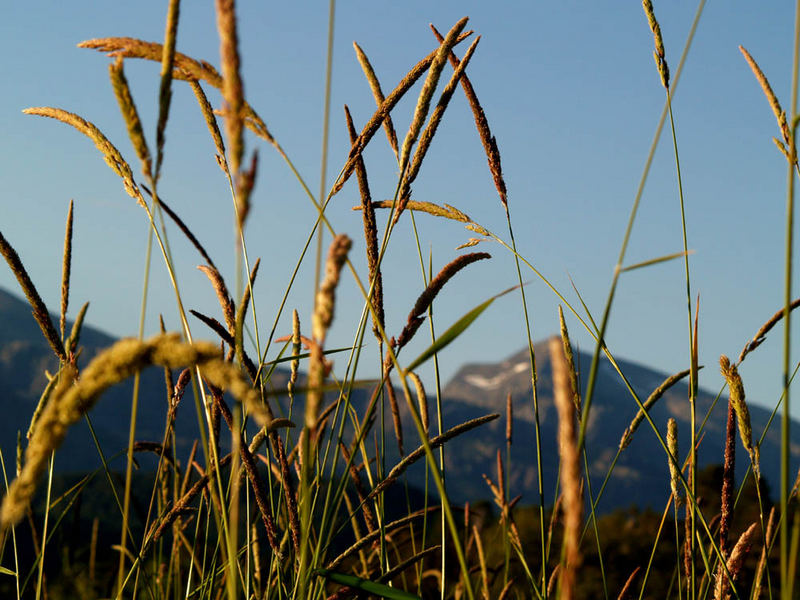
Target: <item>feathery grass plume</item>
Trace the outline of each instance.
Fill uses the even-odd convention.
[[[62,341],[64,339],[66,322],[66,316],[68,308],[70,278],[71,268],[72,237],[73,227],[73,201],[70,200],[66,225],[62,263],[61,299],[59,328]]]
[[[736,366],[731,364],[728,356],[722,355],[720,359],[721,372],[728,384],[730,395],[729,401],[735,409],[741,439],[744,447],[750,456],[754,473],[757,479],[760,478],[759,457],[759,451],[758,446],[753,444],[751,424],[749,410],[746,403],[744,387]]]
[[[93,49],[107,53],[111,56],[122,56],[126,58],[138,58],[161,62],[164,48],[161,44],[127,37],[110,37],[89,40],[79,43],[77,47]],[[217,89],[223,89],[223,78],[212,65],[205,61],[195,59],[176,51],[173,66],[173,78],[186,81],[199,80],[204,80]],[[267,141],[286,159],[286,154],[271,134],[261,117],[243,100],[242,111],[244,120],[243,124],[258,136]]]
[[[667,434],[666,438],[667,446],[670,456],[668,463],[670,474],[670,486],[676,508],[680,504],[681,498],[679,486],[680,482],[679,469],[677,462],[678,458],[678,429],[676,419],[670,418],[667,424]]]
[[[240,165],[244,150],[243,141],[243,111],[244,97],[242,80],[240,74],[240,60],[238,48],[238,38],[234,0],[216,0],[217,27],[220,39],[220,55],[222,74],[222,93],[225,103],[225,120],[231,160],[232,174],[234,178],[238,176]]]
[[[422,212],[441,217],[465,223],[471,223],[470,219],[466,214],[454,207],[448,204],[441,206],[428,202],[409,200],[406,204],[406,208],[418,212]],[[372,202],[372,207],[376,209],[381,208],[391,209],[394,204],[392,200],[385,200],[383,201],[376,201]],[[362,207],[353,207],[353,210],[362,210]]]
[[[73,384],[65,378],[56,387],[35,429],[25,454],[25,467],[10,487],[0,509],[0,529],[17,523],[21,519],[34,492],[39,477],[45,468],[50,453],[59,447],[69,427],[91,409],[105,390],[150,365],[174,367],[198,366],[203,377],[216,386],[227,390],[244,405],[260,425],[267,426],[271,422],[259,396],[237,368],[222,360],[219,349],[213,344],[201,342],[190,344],[181,342],[178,335],[158,335],[144,342],[132,339],[121,340],[94,358],[81,373],[81,378]]]
[[[320,285],[316,300],[316,307],[312,317],[312,337],[321,347],[324,343],[327,331],[333,321],[335,300],[335,290],[338,284],[342,267],[352,244],[350,238],[344,234],[340,234],[335,237],[330,246],[326,263],[325,277]]]
[[[467,75],[463,74],[459,81],[473,113],[477,131],[487,157],[488,165],[501,202],[508,217],[507,188],[502,173],[501,159],[495,137],[491,133],[487,118]],[[460,62],[455,53],[451,51],[448,58],[453,68],[457,68]],[[435,36],[440,44],[444,39],[437,29],[432,24],[431,27]]]
[[[358,61],[364,73],[374,97],[376,103],[379,108],[384,103],[385,99],[379,81],[369,60],[365,53],[357,43],[353,42]],[[387,113],[383,123],[389,143],[397,158],[398,155],[398,143],[396,133],[390,115]]]
[[[212,107],[200,84],[197,80],[191,79],[189,82],[197,100],[205,120],[215,146],[216,152],[216,159],[223,172],[229,174],[227,163],[225,156],[225,148],[222,136]]]
[[[380,268],[378,242],[377,236],[378,232],[374,208],[372,204],[367,175],[363,157],[358,156],[355,165],[356,173],[362,204],[361,205],[367,258],[370,282],[374,282],[371,296],[373,327],[373,332],[380,343],[381,340],[381,329],[385,327],[382,276]],[[347,127],[351,143],[355,143],[357,136],[349,109],[345,104],[344,108]]]
[[[32,313],[46,339],[58,358],[63,361],[68,360],[64,347],[47,309],[15,250],[0,232],[0,253],[4,257],[27,299],[32,309]]]
[[[369,495],[369,499],[373,498],[382,492],[398,479],[407,469],[410,466],[425,456],[425,450],[422,445],[410,453],[391,469],[388,475],[379,483],[373,488]],[[435,449],[447,442],[449,440],[459,435],[498,418],[500,416],[497,412],[467,421],[451,428],[442,434],[430,439],[430,443],[431,449]]]
[[[617,600],[627,600],[632,597],[633,584],[638,574],[642,567],[637,566],[631,573],[623,587],[619,595]]]
[[[120,56],[124,58],[140,58],[162,63],[164,49],[162,44],[129,37],[108,37],[86,40],[79,43],[76,47],[96,50],[107,53],[113,57]],[[213,66],[205,61],[195,59],[179,52],[175,52],[173,67],[173,77],[182,80],[204,80],[220,90],[223,84],[223,78]]]
[[[737,364],[741,364],[746,356],[764,342],[767,334],[784,316],[785,309],[781,308],[761,326],[752,339],[743,348],[737,360]],[[789,309],[790,312],[800,306],[800,297],[791,302]]]
[[[791,132],[787,122],[786,113],[782,108],[765,75],[751,55],[742,45],[738,47],[750,67],[765,95],[776,118],[784,142],[790,149],[790,153],[793,145]]]
[[[136,153],[142,164],[142,171],[146,178],[150,179],[152,177],[150,152],[146,142],[141,122],[124,73],[123,63],[124,59],[118,56],[115,62],[109,64],[109,73],[114,93],[116,97],[127,128],[129,137]]]
[[[342,170],[342,175],[332,189],[331,195],[334,195],[340,191],[354,170],[356,161],[370,141],[387,116],[404,95],[431,65],[440,50],[436,49],[416,64],[403,78],[376,111],[364,127],[356,142],[352,146],[346,163]],[[470,36],[473,32],[469,31],[463,33],[456,38],[456,44]]]
[[[212,284],[218,298],[229,334],[234,337],[235,327],[235,308],[234,303],[229,293],[223,278],[219,271],[214,267],[206,265],[200,265],[196,267],[206,275]]]
[[[411,149],[417,139],[424,121],[427,116],[431,100],[449,52],[456,43],[458,36],[468,21],[468,17],[464,17],[454,25],[445,37],[434,57],[429,68],[427,76],[419,95],[410,127],[403,142],[400,154],[400,171],[404,171],[408,162]]]
[[[128,194],[144,207],[144,201],[138,187],[134,181],[130,167],[113,144],[109,141],[95,125],[73,113],[61,109],[50,107],[32,107],[22,110],[24,114],[36,115],[55,119],[73,127],[91,139],[102,154],[105,161],[114,172],[123,179],[124,188]]]
[[[399,407],[394,388],[391,384],[391,382],[388,382],[386,388],[387,394],[389,398],[392,417],[400,457],[404,458],[403,434],[402,423],[400,415]]]
[[[416,391],[419,408],[421,419],[425,433],[428,434],[430,429],[429,409],[428,405],[427,396],[422,381],[416,373],[409,371],[408,376],[412,381]]]
[[[410,199],[411,192],[410,185],[416,178],[435,134],[451,99],[459,80],[467,66],[480,40],[479,35],[469,47],[463,59],[452,75],[441,94],[438,102],[428,120],[428,124],[420,137],[413,159],[404,179],[398,195],[400,199],[393,221],[396,223]]]
[[[622,435],[619,445],[620,450],[626,448],[632,440],[633,435],[645,417],[645,412],[649,412],[653,405],[662,397],[665,392],[682,379],[691,373],[689,368],[672,375],[663,381],[648,397],[643,404],[644,411],[640,409]]]
[[[512,396],[511,392],[508,392],[506,402],[506,441],[507,445],[512,445],[513,423],[513,409]]]
[[[774,529],[775,525],[776,508],[774,505],[770,511],[767,524],[766,532],[760,558],[754,575],[751,598],[758,600],[761,595],[763,575],[767,564],[767,551],[772,545],[775,533]]]
[[[574,356],[561,304],[558,308],[560,329],[560,333],[568,369],[569,381],[572,391],[573,402],[574,402],[578,419],[581,417],[581,407],[580,390]]]
[[[459,271],[468,265],[479,260],[491,258],[489,253],[471,253],[459,256],[446,265],[430,282],[426,288],[417,299],[414,306],[408,316],[407,322],[397,340],[397,351],[403,347],[413,336],[424,321],[425,314],[442,287]]]
[[[732,581],[736,580],[742,568],[745,559],[753,543],[756,541],[758,532],[758,523],[754,522],[740,536],[727,561],[727,570],[730,574]],[[730,596],[730,589],[725,589],[723,584],[728,580],[723,569],[719,572],[721,576],[717,577],[714,596],[714,600],[727,600]]]
[[[567,361],[561,341],[555,337],[550,339],[549,346],[552,369],[554,403],[557,409],[559,420],[558,438],[559,442],[560,470],[563,501],[564,529],[564,567],[559,577],[559,598],[570,600],[574,597],[575,591],[576,571],[581,562],[579,542],[580,537],[583,503],[580,476],[580,460],[576,440],[576,422],[575,407],[570,387]]]
[[[175,51],[180,7],[180,0],[170,0],[168,7],[165,34],[165,39],[162,51],[160,88],[159,89],[159,109],[156,134],[156,146],[157,156],[155,172],[155,179],[158,179],[163,159],[163,150],[165,142],[165,131],[168,118],[172,94],[171,85],[176,49]]]
[[[654,53],[654,57],[663,87],[668,90],[670,76],[669,71],[665,57],[665,53],[661,31],[655,16],[651,0],[643,0],[642,4],[647,17],[648,23],[653,35],[655,48]]]

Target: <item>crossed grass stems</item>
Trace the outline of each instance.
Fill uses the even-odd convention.
[[[139,340],[122,342],[78,370],[79,336],[87,305],[81,308],[70,335],[66,337],[73,212],[70,202],[63,256],[61,314],[58,331],[13,247],[0,234],[0,249],[18,280],[59,363],[32,418],[27,449],[2,505],[3,548],[10,534],[17,564],[15,524],[26,516],[32,521],[29,503],[41,474],[52,471],[52,455],[71,424],[84,417],[105,388],[131,376],[135,377],[124,495],[120,498],[111,484],[122,518],[116,591],[164,598],[187,575],[186,589],[223,591],[230,598],[256,593],[265,597],[320,597],[331,582],[341,585],[330,598],[366,592],[393,598],[415,597],[387,584],[402,574],[400,589],[421,590],[423,560],[439,550],[441,596],[500,596],[573,597],[581,562],[580,541],[590,529],[601,546],[594,512],[619,457],[639,424],[646,419],[663,447],[672,471],[672,492],[661,523],[674,505],[676,529],[679,503],[686,507],[684,557],[676,556],[677,587],[694,597],[742,597],[735,584],[746,548],[758,539],[764,548],[752,592],[757,598],[777,528],[781,533],[781,595],[790,598],[797,549],[787,550],[787,504],[798,488],[788,489],[788,361],[784,388],[782,511],[765,525],[764,512],[731,549],[726,528],[734,508],[732,450],[736,422],[758,479],[758,443],[753,444],[738,366],[780,320],[787,322],[800,301],[790,302],[791,253],[787,252],[787,301],[743,349],[735,365],[723,356],[722,368],[730,393],[722,517],[714,531],[697,508],[694,467],[705,421],[696,424],[698,306],[693,309],[680,168],[671,103],[704,3],[700,5],[672,81],[658,23],[649,0],[642,2],[654,39],[656,67],[667,98],[635,199],[601,322],[599,327],[577,292],[585,317],[534,266],[517,253],[498,147],[465,70],[480,40],[476,38],[460,60],[453,48],[470,36],[463,18],[444,37],[434,28],[439,47],[420,61],[387,96],[362,48],[354,46],[378,108],[359,134],[345,106],[352,149],[325,200],[316,198],[255,110],[244,100],[233,2],[217,1],[222,75],[210,64],[175,52],[179,2],[170,0],[164,45],[128,38],[104,38],[79,44],[111,54],[110,79],[146,182],[136,183],[132,169],[116,148],[91,122],[64,110],[45,107],[25,110],[70,124],[94,141],[109,166],[122,178],[125,191],[143,207],[150,222],[147,265],[155,238],[174,287],[185,342],[166,334],[142,341],[148,278],[144,282]],[[491,581],[479,530],[469,526],[469,508],[465,507],[466,540],[462,540],[444,484],[444,446],[456,436],[500,416],[495,413],[443,431],[439,380],[436,376],[437,435],[431,437],[426,393],[415,370],[462,333],[499,295],[479,304],[437,337],[433,327],[433,300],[449,280],[472,262],[490,258],[484,251],[459,255],[435,275],[425,264],[414,220],[415,211],[459,222],[475,234],[458,249],[493,241],[514,255],[518,278],[518,288],[529,342],[539,483],[540,567],[532,569],[515,522],[507,472],[511,468],[512,406],[508,399],[505,458],[497,452],[497,482],[485,477],[500,510],[504,552],[502,577]],[[623,272],[678,258],[685,259],[690,368],[669,378],[642,403],[603,341],[618,279]],[[236,305],[218,268],[187,225],[158,195],[173,79],[189,82],[215,145],[217,161],[230,187],[237,227]],[[250,264],[244,232],[258,163],[256,151],[245,169],[244,127],[271,145],[285,160],[318,212],[262,349],[253,286],[260,262]],[[459,85],[469,102],[507,222],[509,243],[453,206],[412,200],[412,186],[451,98]],[[525,266],[542,280],[597,342],[583,399],[565,321],[560,309],[561,342],[551,342],[555,400],[559,416],[560,475],[550,522],[546,523],[534,349],[522,273]],[[624,267],[627,244],[653,155],[667,115],[670,119],[683,227],[683,251]],[[600,354],[612,363],[640,410],[625,433],[599,492],[592,491],[584,442]],[[406,210],[412,220],[425,287],[397,338],[387,336],[384,320],[381,263],[396,222]],[[220,301],[223,320],[190,311],[217,334],[226,350],[194,342],[173,266],[164,217],[165,212],[201,254],[205,271]],[[275,339],[276,328],[298,271],[320,225],[334,236],[322,280],[316,287],[311,338],[302,336],[299,315],[294,310],[292,335]],[[366,301],[341,381],[334,379],[326,354],[325,339],[334,315],[336,286],[346,265]],[[165,367],[170,408],[161,444],[134,441],[139,370],[148,363]],[[360,191],[369,278],[362,280],[349,257],[350,239],[334,230],[324,210],[354,173]],[[422,458],[442,501],[388,524],[383,515],[383,492],[401,480],[405,469]],[[154,161],[124,71],[125,59],[142,58],[162,63]],[[647,411],[670,386],[690,376],[691,450],[681,465],[673,422],[665,440]],[[197,442],[188,461],[201,477],[189,487],[191,468],[181,475],[173,454],[175,410],[189,384],[195,400],[206,468],[196,463]],[[151,496],[144,539],[137,545],[129,526],[133,452],[157,451],[160,463]],[[373,201],[362,153],[382,126],[401,172],[392,200]],[[366,384],[355,376],[369,321],[378,343],[382,375],[362,416],[348,403],[352,390]],[[789,164],[788,221],[792,218],[796,117],[790,123],[756,62],[742,49],[776,116],[782,138],[775,141]],[[291,365],[288,418],[275,417],[270,404],[269,376],[284,360]],[[254,498],[271,553],[267,573],[262,572],[256,520],[245,514],[247,544],[238,544],[240,497]],[[395,105],[425,75],[411,124],[401,145],[390,117]],[[25,581],[15,572],[19,596],[36,572],[36,598],[43,592],[43,554],[54,529],[49,527],[50,485],[38,560]],[[394,370],[421,443],[407,455],[392,374]],[[430,327],[431,345],[404,368],[397,356],[427,318]],[[402,461],[386,472],[383,401],[388,400]],[[327,556],[332,539],[349,525],[358,541],[337,557]],[[561,557],[555,570],[547,570],[557,518],[563,523]],[[299,393],[306,396],[300,436],[293,440],[293,400]],[[441,544],[428,546],[431,510],[441,510]],[[410,533],[412,556],[402,559],[392,542],[406,527]],[[379,447],[371,460],[365,441],[380,410]],[[243,340],[248,309],[252,315],[256,361],[249,356]],[[459,580],[445,581],[448,541],[457,556]],[[231,453],[222,457],[218,439],[222,419],[231,431]],[[214,111],[202,85],[222,90],[223,109]],[[186,514],[197,501],[194,543],[185,536]],[[448,61],[454,71],[431,109],[437,86]],[[523,582],[510,577],[512,553],[527,577]],[[166,585],[147,565],[169,563]],[[378,237],[377,209],[389,210],[382,238]],[[208,528],[212,522],[220,536],[208,557]],[[285,343],[277,359],[267,361],[267,351],[275,341]],[[298,364],[308,358],[307,382],[298,386]],[[255,418],[261,430],[248,441],[245,422]],[[87,479],[64,495],[70,508]],[[202,553],[195,546],[202,538],[201,512],[208,511]],[[628,579],[619,596],[631,593],[638,569]],[[191,566],[182,574],[179,549],[184,548]],[[238,399],[234,411],[226,404],[223,389]],[[268,464],[266,483],[256,467],[256,459]],[[588,494],[590,517],[583,523],[584,491]],[[106,458],[98,444],[105,476],[112,482]],[[324,407],[325,392],[334,392],[338,399]],[[694,570],[698,553],[705,567],[701,576]],[[224,116],[227,148],[216,115]],[[647,584],[649,564],[642,578],[640,598]],[[165,533],[172,532],[171,550],[164,543]],[[609,596],[601,553],[604,593]],[[344,439],[349,418],[353,438]],[[173,385],[172,369],[183,369]],[[338,519],[343,503],[349,518]],[[467,563],[472,547],[477,565]],[[241,271],[250,273],[243,286]]]

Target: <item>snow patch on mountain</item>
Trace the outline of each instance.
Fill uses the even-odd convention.
[[[472,386],[484,389],[490,389],[498,387],[503,381],[514,375],[524,371],[529,368],[530,363],[526,361],[518,363],[512,367],[498,374],[491,377],[486,377],[475,374],[466,375],[464,378],[467,383]]]

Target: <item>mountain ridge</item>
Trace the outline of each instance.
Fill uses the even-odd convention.
[[[464,364],[447,383],[442,391],[443,423],[446,429],[488,413],[505,413],[507,393],[512,393],[514,440],[508,477],[512,497],[520,493],[524,504],[536,504],[540,501],[529,353],[527,347],[498,362]],[[14,457],[17,431],[25,432],[46,380],[44,370],[54,372],[58,364],[24,301],[0,288],[0,392],[6,416],[0,422],[0,449],[5,457]],[[635,434],[629,447],[622,451],[598,509],[601,513],[632,504],[642,507],[661,507],[669,495],[669,473],[664,452],[646,420]],[[595,496],[616,454],[620,439],[638,408],[619,375],[607,359],[601,360],[586,441],[591,488]],[[447,443],[444,450],[448,493],[455,502],[492,497],[483,475],[497,481],[496,453],[505,454],[506,419],[502,417]],[[549,349],[546,340],[535,344],[539,430],[542,450],[543,496],[546,505],[553,504],[558,470],[557,417],[553,403]],[[111,468],[121,468],[127,443],[132,385],[130,381],[111,388],[89,414],[103,449],[118,457]],[[167,407],[163,369],[150,368],[143,371],[136,440],[161,441]],[[701,388],[696,402],[699,422],[711,410],[698,451],[700,466],[721,463],[727,412],[725,397],[714,405],[714,395]],[[56,460],[57,469],[64,471],[87,471],[101,466],[95,445],[86,423],[73,426]],[[689,411],[687,383],[683,380],[666,392],[649,413],[663,435],[669,416],[678,420],[680,453],[686,454]],[[668,376],[663,372],[620,358],[616,362],[642,401]],[[762,470],[768,481],[776,485],[780,444],[778,427],[772,428],[761,447]],[[85,324],[79,342],[83,350],[80,365],[117,340]],[[198,423],[190,402],[181,406],[177,429],[179,458],[190,445]],[[402,424],[406,433],[406,453],[419,444],[411,416],[401,399]],[[754,436],[758,439],[770,415],[768,410],[750,403]],[[791,435],[792,473],[800,462],[800,424],[793,420]],[[425,469],[421,463],[407,472],[412,485],[424,487]],[[747,471],[747,456],[738,441],[737,475],[741,479]],[[371,390],[355,389],[351,399],[356,406],[365,406]],[[401,459],[395,444],[387,439],[387,466]],[[575,351],[576,363],[585,369],[590,363],[590,355]],[[275,387],[284,387],[286,374],[277,369]],[[431,414],[431,437],[438,432],[435,416]],[[302,397],[295,402],[294,415],[302,411]]]

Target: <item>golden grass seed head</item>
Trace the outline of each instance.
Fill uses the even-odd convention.
[[[424,83],[417,102],[411,124],[404,140],[400,155],[400,162],[401,170],[405,169],[409,159],[411,148],[416,141],[428,112],[431,100],[449,52],[455,45],[459,34],[463,29],[468,19],[464,17],[449,31],[432,61],[428,71],[428,75]]]
[[[317,294],[315,310],[312,316],[312,337],[319,344],[323,343],[334,316],[335,296],[335,291],[339,281],[341,270],[352,244],[351,240],[346,234],[340,234],[335,237],[330,246],[326,263],[325,276]]]
[[[672,494],[676,507],[680,502],[681,498],[679,486],[680,482],[680,473],[676,462],[678,459],[678,429],[676,419],[670,418],[667,424],[667,434],[666,439],[667,445],[671,458],[669,458],[670,484]]]
[[[729,388],[730,401],[736,412],[738,426],[743,445],[750,455],[755,476],[760,477],[759,458],[758,447],[753,445],[751,420],[748,407],[745,398],[745,393],[741,377],[736,366],[731,364],[728,356],[722,355],[720,361],[721,373],[725,378]]]
[[[127,128],[129,137],[136,153],[142,165],[142,172],[147,179],[151,179],[152,175],[150,154],[142,126],[124,71],[122,57],[118,56],[116,61],[109,64],[109,73],[114,93],[116,97]]]

